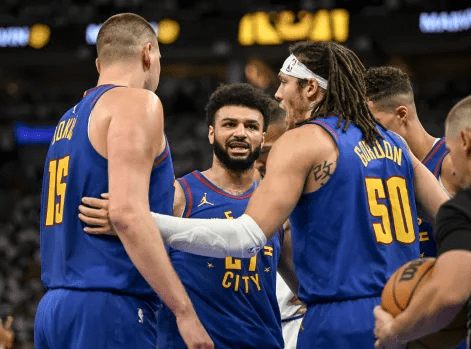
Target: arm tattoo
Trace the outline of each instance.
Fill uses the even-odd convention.
[[[321,179],[322,182],[321,185],[324,185],[334,172],[335,166],[331,166],[334,165],[336,161],[329,162],[329,163],[325,160],[323,164],[316,165],[313,170],[314,176],[315,181],[320,181]],[[326,179],[327,180],[323,181],[322,180]]]

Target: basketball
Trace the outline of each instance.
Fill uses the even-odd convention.
[[[405,310],[414,295],[417,291],[429,278],[432,275],[435,258],[421,258],[406,263],[393,273],[387,282],[383,290],[381,300],[381,304],[383,308],[395,317]],[[437,332],[414,341],[407,344],[407,349],[451,349],[455,348],[466,338],[467,330],[466,326],[468,310],[466,303],[455,318],[444,328]]]

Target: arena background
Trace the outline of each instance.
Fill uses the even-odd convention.
[[[86,89],[95,86],[98,76],[94,65],[95,53],[94,40],[100,24],[110,15],[121,12],[134,12],[153,22],[158,31],[162,57],[161,81],[157,93],[163,101],[166,131],[171,147],[176,176],[180,176],[192,170],[208,168],[211,160],[211,150],[207,141],[207,128],[204,121],[204,106],[212,90],[220,83],[249,82],[273,95],[277,87],[277,72],[287,55],[289,44],[299,40],[331,40],[344,43],[359,55],[366,67],[389,64],[401,67],[413,80],[419,117],[427,131],[437,137],[444,135],[443,123],[448,111],[457,101],[471,93],[471,7],[451,1],[439,0],[379,0],[370,2],[349,0],[302,0],[294,1],[270,0],[213,0],[56,0],[0,0],[0,317],[14,314],[15,349],[33,348],[33,322],[37,304],[43,293],[39,263],[39,199],[45,154],[55,125],[64,112],[78,101]]]

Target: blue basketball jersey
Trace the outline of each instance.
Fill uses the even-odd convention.
[[[108,164],[106,159],[96,152],[89,140],[88,133],[89,117],[96,102],[104,93],[118,86],[112,85],[102,85],[87,91],[83,99],[63,115],[57,126],[47,154],[44,172],[41,202],[40,242],[42,273],[42,281],[46,289],[62,288],[84,290],[102,290],[147,297],[150,302],[158,302],[157,295],[140,274],[131,261],[118,237],[102,235],[90,235],[83,232],[84,225],[78,218],[78,210],[82,197],[100,197],[101,193],[108,192]],[[156,160],[151,175],[149,196],[151,211],[172,215],[174,195],[174,172],[168,145],[165,150]]]
[[[418,228],[414,194],[413,173],[412,161],[403,143],[391,132],[378,126],[378,130],[385,139],[379,139],[373,148],[363,140],[363,132],[353,123],[343,132],[343,122],[340,128],[336,127],[340,118],[336,116],[329,116],[325,118],[318,118],[308,122],[323,127],[332,137],[338,146],[339,154],[335,171],[327,183],[316,191],[302,196],[290,217],[293,245],[293,254],[296,272],[300,283],[299,298],[308,305],[323,302],[339,301],[379,296],[386,282],[393,272],[406,262],[418,257],[419,253],[419,244],[416,234]]]
[[[449,152],[447,148],[446,149],[445,137],[443,137],[434,144],[427,155],[422,162],[434,175],[438,179],[440,175],[442,164],[445,157]],[[420,249],[420,257],[436,257],[437,253],[436,244],[433,231],[433,224],[420,218],[419,219],[419,227]]]
[[[280,313],[276,296],[276,276],[283,231],[278,232],[257,255],[251,258],[241,259],[229,257],[222,259],[200,256],[183,252],[170,248],[169,253],[172,263],[188,293],[200,320],[215,344],[215,348],[283,348]],[[186,198],[186,205],[183,216],[195,218],[223,218],[232,219],[241,216],[245,210],[256,184],[248,191],[241,195],[232,195],[215,186],[197,170],[177,180],[183,188]],[[186,348],[179,334],[173,314],[165,306],[158,314],[158,347],[162,349],[177,348]]]

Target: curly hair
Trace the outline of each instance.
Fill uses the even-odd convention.
[[[313,72],[327,80],[328,84],[322,99],[314,106],[310,119],[335,113],[339,116],[338,128],[344,123],[344,132],[352,122],[362,130],[364,138],[369,145],[375,144],[377,136],[382,137],[376,127],[376,122],[367,104],[364,76],[366,70],[360,60],[355,53],[346,47],[334,42],[316,42],[304,41],[293,44],[289,50],[293,55]],[[301,87],[306,84],[308,80],[298,79],[298,83]]]
[[[373,102],[382,101],[398,95],[413,95],[413,87],[410,79],[408,75],[398,68],[391,66],[382,66],[380,67],[373,67],[368,69],[365,75],[366,93],[367,98]]]
[[[241,106],[260,111],[263,117],[263,131],[266,131],[269,122],[271,98],[260,90],[247,83],[239,83],[237,84],[221,84],[211,95],[205,108],[206,114],[206,119],[208,126],[214,126],[215,116],[220,109],[225,106]]]

